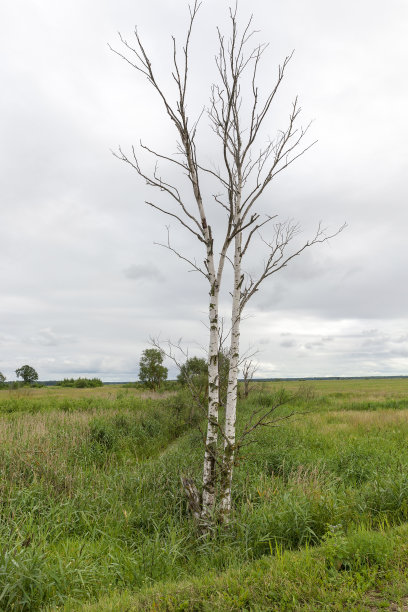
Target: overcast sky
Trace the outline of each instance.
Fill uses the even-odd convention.
[[[206,313],[208,290],[204,280],[154,242],[166,240],[166,219],[143,203],[154,196],[133,171],[112,156],[110,149],[137,145],[140,139],[168,154],[175,152],[175,132],[146,81],[108,49],[107,43],[120,49],[117,30],[130,40],[136,24],[166,89],[175,98],[169,73],[171,62],[171,34],[182,37],[188,16],[185,2],[125,0],[2,0],[0,7],[0,157],[0,371],[13,380],[15,369],[28,362],[43,380],[72,376],[98,376],[107,381],[136,379],[141,351],[148,346],[150,336],[183,340],[193,355],[207,344]],[[341,3],[324,0],[240,0],[240,14],[244,22],[253,10],[258,39],[270,43],[258,76],[263,92],[274,82],[278,63],[295,48],[281,91],[261,139],[261,143],[283,126],[295,94],[299,94],[304,125],[313,120],[309,138],[319,142],[275,181],[260,203],[260,212],[299,220],[307,240],[320,220],[333,232],[346,220],[348,228],[329,243],[317,247],[266,282],[250,304],[243,324],[242,347],[258,349],[259,376],[277,377],[383,375],[408,374],[407,196],[408,12],[407,0],[345,0]],[[193,36],[189,107],[193,114],[207,104],[209,88],[215,77],[216,25],[227,28],[228,1],[204,0]],[[200,244],[191,242],[173,222],[170,231],[174,245],[200,260]],[[203,117],[199,139],[201,159],[209,163],[218,153]],[[260,246],[247,263],[253,271],[262,264],[264,253]],[[208,202],[216,223],[222,221],[207,192]],[[172,182],[180,180],[174,170],[163,167]],[[145,168],[151,168],[152,159],[141,155]],[[228,302],[224,295],[221,311],[228,314]]]

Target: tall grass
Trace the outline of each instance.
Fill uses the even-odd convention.
[[[161,581],[174,581],[208,572],[239,571],[241,566],[264,557],[329,541],[333,532],[346,536],[358,527],[373,530],[405,522],[408,510],[408,453],[404,441],[408,433],[408,412],[391,408],[359,411],[343,409],[327,408],[327,392],[310,394],[294,406],[309,413],[277,428],[258,431],[257,443],[244,448],[236,468],[233,493],[235,511],[229,527],[214,527],[213,537],[201,537],[189,515],[180,482],[181,472],[200,479],[202,452],[200,433],[190,425],[198,420],[184,395],[144,398],[125,390],[115,390],[109,397],[91,396],[45,396],[0,397],[0,610],[36,610],[68,604],[73,609],[115,589],[141,589]],[[256,406],[270,399],[268,388],[240,403],[241,427]],[[385,400],[378,393],[378,403]]]
[[[341,530],[333,529],[318,548],[307,547],[295,553],[278,548],[274,557],[265,557],[251,564],[245,564],[221,574],[213,572],[177,582],[161,583],[133,594],[128,591],[115,591],[95,604],[81,607],[82,612],[120,612],[127,610],[135,612],[149,610],[160,612],[199,611],[240,612],[244,610],[283,612],[322,612],[346,610],[373,612],[380,609],[395,610],[405,610],[407,599],[407,575],[408,549],[406,543],[408,532],[406,527],[375,532],[360,528],[346,536]],[[77,609],[68,602],[64,609],[68,612]]]

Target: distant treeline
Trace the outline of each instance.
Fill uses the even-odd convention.
[[[28,386],[32,388],[40,388],[44,386],[44,384],[39,382],[28,384],[21,381],[9,381],[1,382],[0,380],[0,389],[20,389],[20,388]]]
[[[103,382],[98,378],[91,378],[93,379],[86,378],[70,379],[66,378],[61,381],[56,382],[56,386],[69,387],[80,388],[84,388],[99,387],[103,386]]]

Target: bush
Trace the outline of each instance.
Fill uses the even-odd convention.
[[[189,390],[184,389],[179,391],[168,399],[167,403],[175,418],[176,423],[181,427],[187,424],[191,426],[196,426],[202,417],[202,413],[195,398],[193,398]]]
[[[122,387],[126,389],[128,388],[141,389],[139,390],[145,389],[145,385],[141,382],[135,381],[137,382],[129,382],[122,385]]]
[[[324,537],[323,551],[325,555],[327,566],[333,569],[347,571],[356,570],[364,566],[376,566],[380,567],[384,566],[391,555],[393,550],[393,541],[385,534],[381,532],[370,531],[363,527],[354,533],[346,536],[339,525],[335,525],[328,531]]]
[[[75,379],[71,378],[70,380],[66,378],[61,381],[57,382],[57,386],[67,387],[80,388],[88,388],[99,387],[103,386],[103,382],[98,378],[93,378],[91,379],[87,378],[83,378],[79,377],[81,378]]]

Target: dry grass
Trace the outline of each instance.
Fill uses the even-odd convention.
[[[135,388],[124,388],[120,385],[109,385],[104,387],[88,388],[56,387],[30,388],[8,389],[0,390],[0,404],[2,400],[23,398],[52,400],[53,398],[60,399],[97,398],[111,400],[116,400],[118,393],[123,393],[132,397],[137,397],[143,399],[157,399],[167,397],[171,392],[158,393],[153,391],[142,390]]]
[[[299,388],[299,384],[307,385],[312,387],[317,397],[338,395],[339,400],[357,401],[361,400],[368,401],[382,401],[392,399],[405,399],[408,395],[408,378],[391,378],[387,379],[352,379],[330,380],[308,380],[301,383],[298,381],[290,381],[257,383],[267,391],[275,391],[283,386],[289,390],[294,391]]]
[[[61,443],[65,449],[73,446],[83,437],[91,421],[96,417],[103,419],[117,416],[135,418],[134,411],[121,408],[117,409],[110,409],[92,408],[85,412],[74,412],[54,411],[32,414],[25,413],[22,419],[20,414],[15,418],[0,418],[0,446],[8,445],[12,447],[40,447],[44,449],[54,445],[56,440],[61,449]]]
[[[28,447],[41,445],[45,449],[54,439],[56,433],[65,434],[70,438],[71,444],[75,444],[75,438],[83,431],[90,421],[96,414],[96,410],[85,412],[66,413],[59,411],[45,413],[29,414],[25,414],[23,419],[19,418],[7,419],[0,419],[0,444],[4,445]],[[104,413],[108,413],[107,409]],[[100,410],[97,414],[101,414]]]
[[[76,487],[82,487],[82,480],[85,476],[81,466],[81,454],[76,458],[77,451],[87,443],[90,425],[95,416],[101,419],[111,419],[117,416],[135,418],[135,413],[129,410],[119,409],[93,409],[86,412],[72,412],[55,411],[33,414],[13,415],[9,418],[0,418],[0,491],[6,492],[9,486],[13,486],[17,483],[24,487],[36,480],[42,481],[57,494],[63,494],[70,497]]]
[[[332,434],[339,431],[346,432],[355,432],[356,428],[368,429],[377,429],[387,427],[393,427],[397,428],[408,425],[408,411],[404,410],[352,411],[342,410],[332,412],[312,414],[308,415],[308,422],[311,427],[315,427],[322,434]],[[292,425],[296,428],[303,429],[305,424],[300,420],[294,420]]]

